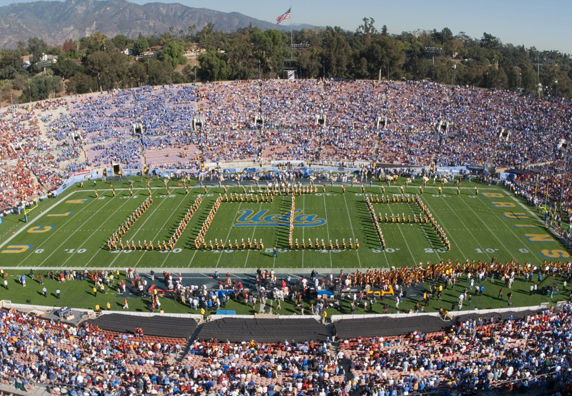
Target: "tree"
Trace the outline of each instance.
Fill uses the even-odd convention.
[[[508,88],[508,78],[505,72],[502,68],[491,67],[486,70],[483,76],[484,77],[482,85],[487,88],[504,89]]]
[[[189,35],[189,39],[193,39],[190,37],[192,33],[197,27],[197,25],[195,24],[191,25],[188,28]]]
[[[185,82],[189,83],[190,82],[194,82],[196,74],[195,73],[197,68],[196,64],[195,66],[190,66],[192,65],[188,64],[183,68],[182,73]]]
[[[162,51],[162,59],[171,63],[174,69],[177,65],[186,63],[186,59],[184,56],[184,49],[183,45],[173,40],[168,42],[165,46]]]
[[[111,65],[111,58],[109,54],[102,51],[98,51],[88,55],[86,63],[87,68],[91,73],[97,79],[98,85],[99,90],[107,89],[111,88],[109,84],[108,72],[109,72]]]
[[[35,37],[31,37],[28,41],[28,51],[32,56],[33,62],[37,62],[41,59],[42,55],[48,52],[48,46],[42,39]]]
[[[172,77],[173,67],[171,63],[167,61],[161,61],[156,59],[152,59],[149,63],[148,72],[148,85],[157,85],[170,84],[172,81]]]
[[[501,44],[501,41],[497,38],[492,35],[485,32],[482,39],[481,40],[481,46],[488,49],[492,50],[496,50],[500,48]]]
[[[416,42],[410,46],[408,57],[404,65],[404,69],[408,74],[409,79],[422,79],[426,78],[430,76],[431,66],[430,61],[424,58],[423,51],[423,47],[420,43]]]
[[[75,47],[72,40],[70,39],[71,40],[66,40],[63,45],[63,50],[66,54],[67,53],[74,51],[75,53]]]
[[[41,75],[30,79],[27,86],[25,86],[21,96],[20,97],[20,103],[25,103],[31,101],[35,101],[47,99],[53,94],[55,94],[61,91],[61,78],[57,76]]]
[[[357,34],[363,37],[363,43],[367,46],[372,36],[378,34],[377,30],[374,25],[375,21],[373,18],[364,17],[362,20],[363,24],[358,27],[356,31]]]
[[[119,51],[123,51],[128,48],[130,48],[133,44],[133,40],[129,39],[126,35],[121,34],[112,38],[111,42],[112,42]]]
[[[88,37],[84,46],[86,49],[86,55],[97,51],[105,51],[106,48],[105,45],[108,40],[106,35],[96,30],[92,35]]]
[[[296,42],[304,43],[308,45],[308,48],[301,49],[298,53],[298,61],[300,69],[300,75],[304,78],[317,78],[323,70],[321,58],[323,46],[322,48],[323,37],[321,37],[322,33],[317,29],[306,29],[295,33],[293,39]]]
[[[451,30],[447,27],[444,27],[441,32],[436,32],[438,31],[434,30],[432,35],[434,40],[439,43],[442,44],[446,43],[452,39],[453,39],[453,35]]]
[[[133,45],[133,49],[134,55],[141,55],[146,51],[149,49],[149,43],[147,39],[140,34],[138,38],[134,41]]]
[[[172,82],[175,84],[180,84],[185,82],[185,80],[184,76],[180,73],[176,71],[175,70],[172,74]]]
[[[230,68],[229,68],[224,55],[215,51],[208,51],[201,54],[198,59],[200,63],[199,76],[202,81],[218,81],[227,79],[230,74]]]
[[[79,69],[79,68],[74,61],[68,58],[63,58],[65,59],[60,59],[54,64],[52,68],[55,74],[64,78],[68,79],[74,75]]]
[[[96,78],[91,76],[87,74],[82,71],[78,71],[68,81],[66,86],[68,91],[80,94],[92,92],[96,90],[98,86]]]
[[[351,54],[351,49],[344,32],[338,27],[333,28],[327,27],[325,32],[324,43],[323,60],[324,64],[323,77],[328,77],[343,78],[347,77],[348,68]]]
[[[197,41],[200,47],[205,48],[207,51],[212,50],[217,50],[224,47],[224,39],[222,33],[219,31],[215,31],[215,27],[214,23],[210,22],[198,33]]]
[[[300,66],[300,70],[302,77],[307,78],[316,78],[322,73],[321,54],[321,50],[312,46],[311,48],[305,49],[301,51],[298,56],[298,61]]]
[[[108,88],[124,88],[130,86],[129,79],[129,57],[121,52],[112,52],[110,56],[111,65],[108,71],[107,79],[108,83]]]
[[[257,61],[260,62],[262,68],[265,76],[269,73],[271,78],[275,77],[281,72],[285,55],[287,48],[285,44],[287,40],[287,36],[281,31],[274,29],[270,29],[263,31],[257,28],[252,31],[251,39],[253,46],[252,52]]]
[[[23,74],[24,70],[22,58],[17,50],[2,49],[0,52],[0,77],[3,79],[11,79],[15,78],[19,74]]]
[[[254,29],[250,28],[246,28],[234,34],[232,39],[226,49],[226,55],[225,59],[227,64],[232,72],[232,77],[236,79],[250,79],[258,76],[258,68],[263,66],[262,63],[266,59],[261,48],[257,53],[258,57],[255,56],[255,51],[253,51],[253,46],[251,34]],[[210,65],[216,69],[220,68],[218,64],[220,59],[213,59],[207,58]],[[204,67],[202,61],[200,66]],[[210,80],[212,78],[206,78]]]
[[[394,38],[387,36],[377,36],[365,50],[364,55],[368,62],[369,78],[377,78],[380,70],[385,77],[394,78],[399,74],[404,62],[404,52],[400,47],[398,43]]]
[[[128,73],[129,85],[133,87],[137,87],[143,85],[148,79],[147,70],[143,62],[134,62],[129,65]]]

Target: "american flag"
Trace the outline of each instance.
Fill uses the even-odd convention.
[[[277,24],[280,24],[283,20],[292,18],[291,17],[291,8],[289,8],[285,13],[281,15],[276,18]]]

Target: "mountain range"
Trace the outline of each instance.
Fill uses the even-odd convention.
[[[229,32],[252,25],[261,29],[274,29],[291,30],[290,25],[281,25],[252,18],[237,12],[228,13],[202,8],[194,8],[178,4],[152,3],[141,5],[122,0],[68,0],[64,1],[45,1],[14,3],[0,8],[0,48],[15,48],[19,41],[26,43],[29,38],[34,37],[40,38],[50,45],[61,45],[67,40],[77,40],[98,31],[110,38],[120,34],[135,39],[140,33],[145,36],[166,33],[173,27],[173,34],[178,34],[182,30],[185,34],[189,33],[189,26],[196,25],[198,31],[209,23],[214,23],[215,29],[225,32]],[[296,30],[314,27],[307,25],[293,25],[292,29]]]

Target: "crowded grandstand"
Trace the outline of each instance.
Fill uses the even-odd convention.
[[[499,170],[510,175],[502,183],[534,205],[559,202],[569,209],[570,197],[567,143],[572,107],[568,100],[534,97],[510,92],[418,82],[318,80],[261,80],[149,87],[111,91],[6,107],[0,113],[0,208],[6,216],[35,201],[49,197],[69,186],[69,179],[87,170],[101,176],[130,169],[142,173],[180,172],[201,180],[230,178],[229,169],[287,164],[350,166],[371,177],[380,177],[389,169],[425,169],[430,173],[441,167],[464,167],[476,169],[484,179]],[[429,315],[419,306],[411,316],[387,315],[361,319],[327,320],[322,300],[296,319],[239,318],[204,321],[204,315],[192,315],[186,318],[77,313],[74,321],[13,305],[0,312],[2,360],[1,390],[18,394],[37,392],[78,395],[192,394],[227,395],[355,395],[480,394],[490,391],[570,393],[570,330],[572,310],[568,303],[511,311],[501,312],[476,312],[454,315],[446,309]],[[545,267],[512,263],[490,262],[443,263],[427,267],[363,270],[339,279],[310,275],[331,292],[352,291],[357,305],[370,300],[354,296],[393,285],[407,286],[431,279],[434,285],[454,286],[456,279],[480,283],[495,277],[506,286],[515,278],[528,281],[537,274],[568,282],[572,271],[569,262],[544,263]],[[195,310],[216,307],[224,297],[210,290],[179,285],[174,297]],[[226,287],[246,302],[254,293],[238,283]],[[438,289],[428,291],[426,298],[437,298]],[[471,300],[466,290],[458,304]],[[569,231],[554,227],[567,240]],[[275,289],[292,289],[290,283]],[[272,305],[281,300],[272,296]]]
[[[570,129],[570,102],[562,99],[533,97],[512,92],[443,85],[429,82],[395,82],[316,80],[265,80],[164,86],[122,90],[50,100],[24,105],[13,105],[2,110],[1,127],[2,151],[0,205],[5,211],[47,195],[62,185],[73,173],[87,169],[102,169],[119,163],[123,168],[141,170],[180,169],[196,176],[214,170],[246,163],[262,165],[278,161],[337,166],[343,164],[360,167],[371,174],[379,173],[379,165],[416,167],[447,166],[470,166],[514,170],[521,189],[529,195],[538,180],[541,189],[549,185],[549,200],[558,201],[562,192],[567,203],[570,191],[554,173],[567,173],[567,134]]]

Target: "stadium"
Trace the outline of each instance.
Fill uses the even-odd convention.
[[[570,266],[570,176],[568,142],[572,105],[566,100],[429,82],[318,80],[255,80],[145,87],[71,96],[0,109],[0,266],[2,270],[2,392],[16,394],[155,394],[358,395],[548,393],[569,392]]]

